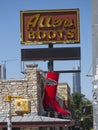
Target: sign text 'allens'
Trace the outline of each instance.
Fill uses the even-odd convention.
[[[21,43],[24,44],[38,44],[59,43],[78,43],[80,42],[79,23],[79,10],[46,10],[48,11],[43,10],[41,11],[21,11],[21,33],[22,39]]]

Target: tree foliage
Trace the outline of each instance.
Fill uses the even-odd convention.
[[[83,113],[82,109],[83,107],[87,108],[85,107],[90,106],[91,109],[92,107],[92,102],[86,98],[84,94],[77,93],[73,93],[72,95],[71,106],[73,117],[77,120],[81,122],[81,125],[84,130],[86,129],[89,130],[91,129],[93,125],[93,120],[92,122],[93,118],[92,119],[93,115],[92,117],[92,111],[90,112],[89,113],[87,109],[86,112]]]

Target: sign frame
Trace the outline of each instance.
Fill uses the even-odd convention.
[[[51,44],[49,43],[56,44],[60,44],[64,43],[69,44],[75,44],[80,43],[80,26],[79,13],[79,9],[60,9],[58,10],[34,10],[20,11],[20,27],[21,39],[21,43],[22,45],[45,44]],[[41,26],[41,19],[42,21],[44,17],[44,22],[48,16],[49,17],[51,18],[46,21],[46,24],[43,24],[43,26]],[[36,23],[37,28],[36,26],[35,28],[34,25]],[[52,23],[48,23],[50,22],[51,19]],[[40,16],[42,18],[39,20]],[[35,20],[35,22],[34,24],[33,20]],[[37,37],[36,39],[36,35],[38,35]],[[62,21],[61,23],[59,22]],[[39,21],[39,25],[38,23]],[[34,36],[33,34],[34,32]],[[34,17],[35,16],[37,17]]]

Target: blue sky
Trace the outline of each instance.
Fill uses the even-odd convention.
[[[0,3],[0,63],[2,64],[6,62],[7,72],[7,78],[21,78],[25,76],[22,74],[21,73],[21,65],[20,60],[21,54],[20,52],[21,48],[36,48],[36,46],[36,45],[32,46],[22,46],[20,43],[20,11],[23,10],[35,10],[54,9],[72,9],[79,8],[80,12],[80,45],[73,45],[76,46],[80,46],[81,48],[81,87],[82,93],[86,95],[87,98],[92,99],[92,78],[90,77],[86,77],[86,74],[92,74],[92,69],[90,69],[92,64],[92,26],[91,13],[92,15],[91,8],[91,0],[81,0],[83,1],[75,0],[28,0],[1,0]],[[72,74],[68,74],[67,73],[63,74],[60,74],[59,82],[67,82],[71,88],[71,90],[73,86],[72,83]],[[59,62],[55,64],[56,69],[66,69],[68,65],[65,60],[65,62],[63,63]],[[45,62],[38,62],[34,61],[31,63],[36,63],[40,69],[46,69],[47,67],[47,63]],[[70,46],[69,47],[71,46],[69,45],[62,44],[57,46],[62,47]],[[72,65],[74,66],[76,62],[74,61]],[[37,46],[37,47],[41,47],[39,46]],[[70,62],[69,65],[70,67]]]

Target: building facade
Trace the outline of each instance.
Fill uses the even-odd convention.
[[[58,95],[59,95],[63,98],[65,106],[66,109],[70,109],[70,99],[71,101],[70,89],[69,85],[66,83],[59,83],[58,86]]]
[[[80,72],[73,72],[73,93],[77,92],[80,93],[81,93],[81,79]],[[73,67],[73,70],[79,70],[79,68],[80,67],[77,66]]]
[[[0,79],[6,79],[6,68],[5,64],[0,64]]]
[[[35,130],[43,129],[48,130],[52,128],[54,129],[55,128],[58,130],[61,128],[63,129],[61,130],[66,130],[70,129],[67,127],[73,126],[73,120],[72,123],[70,119],[62,119],[61,119],[57,117],[52,117],[52,118],[48,115],[46,115],[46,111],[44,111],[42,103],[43,96],[44,90],[44,80],[45,76],[43,72],[38,70],[37,67],[37,65],[33,64],[35,65],[27,65],[27,67],[25,71],[24,70],[25,77],[22,79],[15,79],[0,80],[0,130],[7,130],[7,120],[8,106],[7,108],[8,101],[6,100],[6,96],[10,96],[12,97],[11,104],[11,115],[15,115],[11,117],[12,122],[12,126],[13,130]],[[27,114],[21,115],[17,115],[15,112],[15,107],[16,109],[15,102],[16,98],[13,97],[18,97],[16,96],[22,97],[31,101],[31,112]]]

